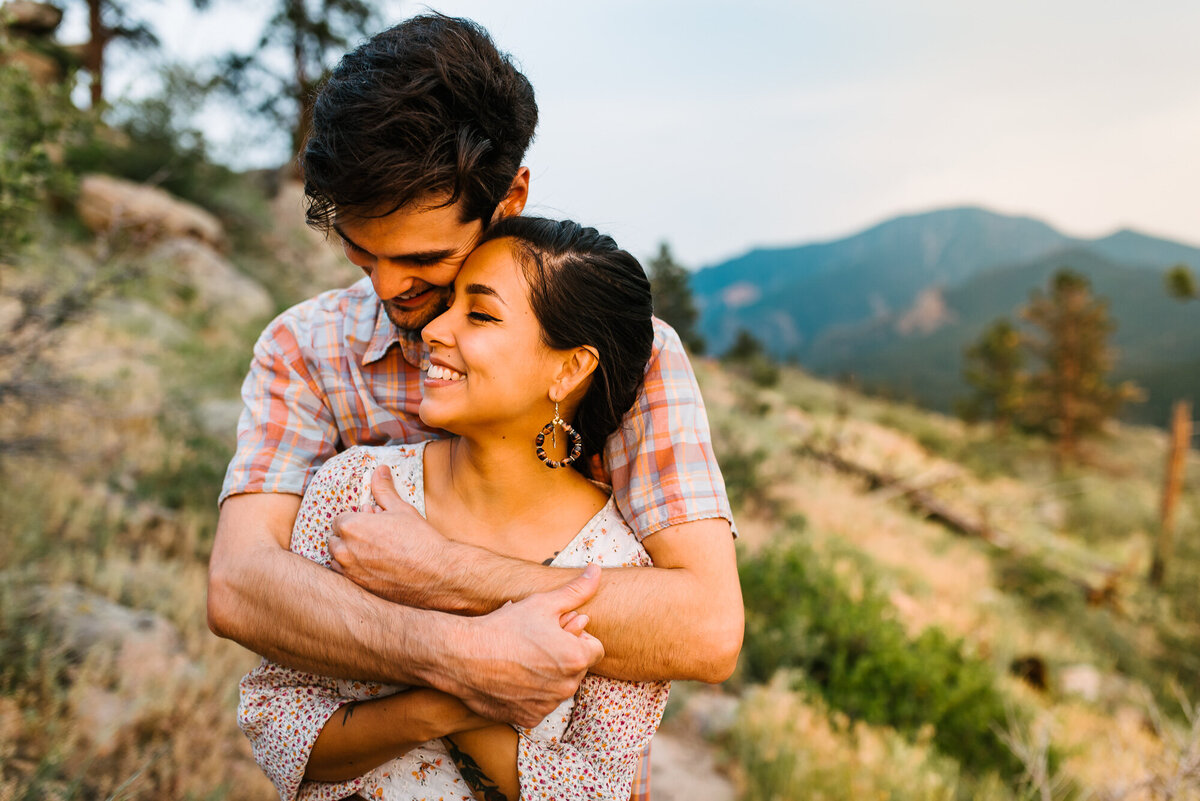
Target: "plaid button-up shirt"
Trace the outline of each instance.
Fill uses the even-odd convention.
[[[323,461],[355,444],[411,443],[446,434],[423,424],[418,415],[425,348],[418,335],[401,331],[389,320],[367,278],[346,289],[328,291],[283,313],[268,326],[258,341],[242,392],[245,405],[239,421],[236,452],[227,470],[220,501],[233,494],[263,492],[302,494]],[[619,511],[641,539],[675,524],[711,518],[733,520],[724,484],[712,447],[707,417],[693,371],[676,332],[656,318],[653,351],[638,398],[619,429],[607,442],[603,462]],[[648,765],[643,765],[633,791],[634,799],[648,797]]]

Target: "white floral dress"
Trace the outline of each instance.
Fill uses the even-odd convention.
[[[352,781],[331,783],[302,780],[315,739],[331,716],[346,703],[403,691],[402,686],[335,679],[291,669],[265,660],[240,682],[239,725],[251,741],[256,760],[275,785],[283,800],[330,801],[358,794],[369,799],[406,800],[475,801],[440,739],[428,742]],[[668,682],[627,682],[588,674],[575,694],[533,729],[519,729],[517,764],[522,799],[628,799],[638,758],[659,725],[669,690]],[[377,464],[390,466],[398,494],[425,516],[423,454],[426,442],[415,445],[351,448],[324,464],[305,493],[292,534],[291,550],[325,566],[331,563],[326,542],[333,519],[342,512],[372,509],[371,476]],[[650,566],[650,558],[610,500],[554,559],[553,566],[578,567],[593,561],[602,566]]]

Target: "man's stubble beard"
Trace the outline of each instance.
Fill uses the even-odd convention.
[[[411,332],[417,334],[431,321],[442,314],[449,306],[449,302],[453,287],[446,287],[435,293],[435,297],[426,304],[419,308],[411,309],[397,308],[389,301],[382,301],[387,317],[397,328],[404,332]]]

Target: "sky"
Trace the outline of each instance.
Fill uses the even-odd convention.
[[[533,82],[540,108],[540,127],[529,155],[532,213],[575,219],[610,233],[636,256],[648,257],[666,240],[680,262],[694,269],[758,248],[838,238],[898,214],[966,204],[1037,217],[1070,234],[1091,237],[1126,227],[1200,245],[1200,4],[1192,0],[1037,0],[838,0],[660,1],[447,0],[427,5],[381,2],[389,22],[431,8],[481,22]],[[271,5],[214,0],[209,11],[198,15],[185,0],[161,0],[138,10],[156,25],[164,46],[157,56],[127,53],[116,59],[109,84],[119,93],[147,92],[151,64],[170,59],[196,64],[218,51],[250,48]],[[218,108],[199,121],[222,155],[243,165],[279,163],[287,154],[237,139],[238,121]],[[83,39],[83,18],[73,7],[60,34],[64,40]]]

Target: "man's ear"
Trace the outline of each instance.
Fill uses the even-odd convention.
[[[551,399],[559,401],[566,400],[576,393],[582,394],[586,389],[588,379],[598,366],[598,352],[592,346],[581,346],[566,352],[561,368],[550,391]]]
[[[505,196],[497,206],[491,222],[494,222],[504,217],[519,215],[523,211],[528,199],[530,180],[530,170],[523,165],[518,170]]]

